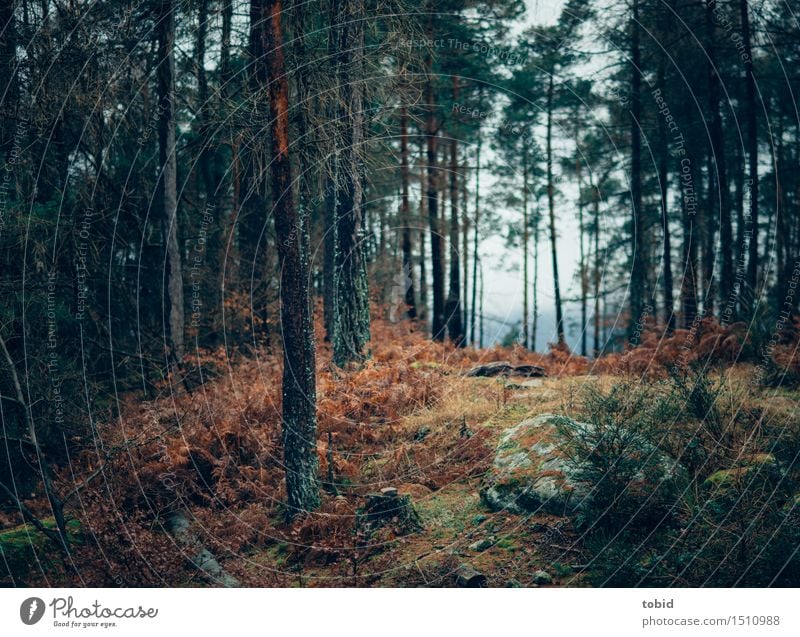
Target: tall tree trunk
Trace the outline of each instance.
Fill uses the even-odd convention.
[[[470,343],[474,345],[476,343],[477,303],[477,291],[478,275],[479,253],[480,193],[481,150],[482,144],[482,131],[479,119],[477,129],[476,163],[475,174],[475,213],[473,231],[472,277],[472,296],[470,305],[471,309],[470,334]],[[479,104],[482,104],[483,89],[481,85],[479,88]]]
[[[229,84],[232,78],[231,71],[231,59],[230,55],[233,14],[233,0],[221,0],[221,17],[222,21],[221,30],[220,55],[220,92],[223,96],[227,96],[230,92],[230,88]]]
[[[425,155],[425,144],[423,141],[420,145],[419,170],[420,196],[419,205],[419,246],[420,290],[418,312],[420,323],[423,329],[427,329],[428,319],[429,315],[427,266],[426,243],[426,232],[424,228],[426,221],[427,212],[426,208],[427,194],[425,191],[425,185],[426,179],[425,174],[426,170]]]
[[[538,308],[538,282],[539,260],[539,226],[541,218],[541,212],[537,196],[537,207],[534,222],[533,232],[534,252],[533,281],[532,295],[533,301],[532,314],[531,345],[531,349],[535,351],[537,346],[538,324],[538,319],[539,315]]]
[[[419,281],[420,285],[419,310],[418,314],[420,322],[423,327],[427,324],[428,316],[428,294],[427,275],[426,260],[427,260],[425,247],[426,239],[426,233],[424,230],[419,232],[419,253],[420,275]]]
[[[721,309],[723,313],[733,300],[734,282],[733,259],[733,240],[731,220],[730,194],[727,173],[727,164],[722,119],[720,108],[720,80],[716,57],[716,37],[713,11],[716,0],[706,0],[706,9],[708,34],[707,51],[709,62],[709,106],[711,117],[711,138],[712,152],[715,169],[710,175],[715,177],[712,182],[716,187],[719,203],[720,248],[721,256],[720,287]],[[732,317],[723,315],[721,320],[727,320]]]
[[[469,172],[468,167],[468,154],[465,148],[462,170],[461,188],[462,194],[461,236],[462,244],[461,248],[462,262],[462,287],[463,289],[461,298],[463,321],[464,337],[465,345],[467,342],[470,317],[468,299],[469,301],[469,240],[470,222],[469,213],[468,188],[467,188]]]
[[[19,93],[18,66],[16,49],[17,45],[17,27],[14,12],[17,5],[13,0],[4,0],[0,5],[0,75],[3,79],[0,83],[2,90],[0,102],[0,157],[4,164],[8,161],[13,145],[13,141],[17,125]]]
[[[697,247],[699,240],[695,222],[698,197],[698,191],[695,183],[694,154],[689,151],[684,159],[680,164],[680,180],[682,211],[682,255],[683,275],[681,283],[681,311],[684,329],[691,329],[694,324],[698,311],[697,290],[698,264]]]
[[[749,245],[745,245],[745,217],[744,202],[745,188],[744,184],[745,176],[744,152],[739,143],[734,144],[735,150],[733,175],[734,191],[734,208],[736,216],[736,244],[735,261],[736,278],[738,287],[737,302],[735,310],[737,318],[743,316],[747,303],[748,291],[745,285],[748,253]]]
[[[330,5],[332,29],[334,34],[332,55],[336,66],[338,124],[341,128],[339,158],[336,168],[335,193],[336,223],[336,301],[334,305],[333,360],[336,365],[343,366],[350,362],[363,361],[367,355],[366,349],[370,338],[368,287],[366,276],[366,265],[361,242],[363,215],[363,173],[364,131],[363,94],[365,13],[363,0],[333,0]]]
[[[222,327],[220,319],[222,315],[221,298],[222,280],[210,275],[206,255],[210,254],[212,259],[217,256],[224,256],[224,238],[227,227],[224,211],[219,210],[223,198],[218,196],[221,184],[215,184],[215,177],[212,170],[212,162],[215,152],[215,142],[210,123],[209,113],[216,105],[210,102],[208,79],[205,68],[209,13],[209,0],[198,0],[198,26],[195,43],[195,73],[198,85],[196,118],[198,123],[198,134],[201,144],[197,159],[197,164],[205,200],[199,231],[202,243],[196,244],[202,247],[193,251],[189,285],[193,290],[200,288],[209,309],[203,317],[199,306],[192,308],[190,326],[206,331],[197,335],[199,343],[210,344],[218,342],[218,334]],[[216,271],[223,272],[224,268],[217,266]]]
[[[601,278],[601,263],[599,243],[600,231],[600,187],[594,184],[593,189],[594,242],[594,321],[593,348],[595,357],[600,356],[600,333],[601,323],[600,302],[601,292],[600,288]]]
[[[759,297],[758,268],[758,208],[759,186],[758,163],[758,134],[755,78],[753,65],[748,0],[739,0],[741,19],[743,53],[742,57],[745,71],[745,117],[747,125],[746,141],[749,172],[748,185],[749,189],[748,208],[745,221],[748,227],[749,243],[749,253],[747,269],[747,282],[752,299],[751,317]]]
[[[523,166],[523,217],[522,240],[523,264],[523,301],[522,332],[521,336],[523,346],[527,349],[531,348],[530,340],[529,293],[529,230],[528,197],[528,139],[526,135],[524,139],[522,156]]]
[[[166,246],[167,303],[169,307],[169,347],[171,355],[180,360],[184,352],[184,299],[180,248],[178,240],[176,139],[174,106],[175,102],[175,61],[174,57],[175,21],[173,0],[161,0],[158,27],[158,58],[160,62],[157,72],[160,116],[158,120],[160,180],[163,211],[162,222],[162,232]]]
[[[211,173],[210,162],[211,143],[208,116],[209,106],[209,90],[207,76],[205,68],[206,54],[206,41],[208,30],[208,17],[209,0],[199,0],[198,7],[198,27],[196,32],[195,51],[195,72],[198,85],[197,96],[197,114],[199,133],[201,144],[198,157],[199,170],[206,196],[206,204],[213,204],[215,198],[214,185]]]
[[[581,318],[581,356],[587,356],[587,299],[588,293],[586,269],[586,258],[584,242],[585,231],[584,226],[584,208],[582,174],[582,166],[580,154],[579,123],[579,112],[573,115],[575,122],[575,140],[576,148],[575,167],[578,195],[579,247],[579,266],[580,288]]]
[[[234,135],[232,130],[228,132],[226,143],[230,164],[230,171],[224,174],[220,188],[222,192],[219,214],[221,221],[221,239],[219,243],[219,253],[217,263],[219,267],[219,281],[218,288],[221,304],[220,310],[215,313],[215,332],[221,334],[224,327],[224,306],[226,286],[227,281],[237,281],[239,274],[239,258],[238,243],[235,230],[235,222],[239,213],[240,175],[241,168],[239,155],[240,135]],[[233,0],[221,0],[222,26],[220,47],[219,114],[223,120],[227,120],[229,95],[231,90],[232,74],[230,56],[232,23],[233,19]]]
[[[668,174],[669,152],[666,127],[664,117],[659,114],[658,121],[659,161],[658,172],[659,178],[662,233],[663,285],[664,307],[664,319],[667,332],[671,333],[675,327],[673,288],[673,281],[668,209]],[[663,58],[659,61],[658,78],[658,86],[662,92],[666,92],[664,62]]]
[[[431,248],[432,284],[432,315],[431,322],[433,339],[441,341],[445,337],[444,304],[444,277],[442,235],[439,225],[438,202],[437,139],[437,131],[435,95],[433,83],[432,57],[427,60],[426,99],[427,111],[425,133],[427,148],[427,210],[430,229]]]
[[[266,54],[258,63],[262,68],[261,79],[269,84],[269,109],[272,146],[271,178],[277,246],[281,276],[281,318],[283,342],[282,433],[287,496],[287,513],[289,517],[319,508],[318,460],[316,450],[316,376],[315,353],[309,294],[308,233],[307,220],[297,215],[292,188],[292,170],[289,155],[289,92],[284,59],[281,18],[282,0],[250,0],[256,7],[258,35]]]
[[[546,156],[547,190],[549,221],[549,229],[553,276],[557,340],[559,345],[563,345],[565,342],[563,317],[558,269],[556,225],[555,224],[555,202],[553,167],[552,132],[554,101],[554,71],[550,71],[548,84],[546,105],[547,113],[546,136]]]
[[[585,235],[584,230],[584,205],[582,201],[579,201],[579,227],[580,249],[580,266],[579,270],[580,278],[581,302],[581,356],[587,356],[588,322],[587,324],[588,310],[588,286],[586,258],[584,240]]]
[[[484,272],[482,260],[480,261],[480,290],[479,313],[479,347],[483,350],[484,344]]]
[[[630,272],[630,299],[631,315],[628,327],[629,336],[632,335],[643,318],[646,294],[645,290],[647,275],[645,268],[642,198],[641,169],[641,61],[639,7],[639,0],[634,0],[632,8],[631,33],[631,97],[630,120],[631,142],[631,202],[632,212],[631,223],[632,257]]]
[[[458,347],[463,347],[465,343],[464,332],[462,321],[459,247],[459,196],[458,173],[459,168],[458,149],[458,144],[455,132],[451,131],[450,136],[450,177],[449,181],[451,210],[449,243],[450,247],[449,274],[449,285],[448,296],[445,310],[448,335],[453,344]],[[458,102],[458,78],[454,76],[452,80],[453,86],[452,91],[454,104]]]
[[[408,118],[407,108],[404,104],[401,108],[400,121],[401,165],[401,208],[400,213],[402,229],[403,277],[405,282],[405,303],[407,307],[407,317],[412,320],[417,318],[417,314],[415,298],[415,291],[413,283],[414,275],[411,232],[411,220],[409,194],[409,179]]]
[[[711,147],[706,148],[707,154],[705,158],[707,166],[705,184],[705,205],[703,211],[701,227],[703,232],[702,243],[702,256],[701,261],[702,269],[703,315],[711,318],[714,314],[714,307],[716,298],[714,274],[714,268],[716,253],[717,216],[714,212],[714,182],[713,177],[714,169],[712,156],[713,152]]]
[[[783,116],[776,107],[778,122],[774,125],[775,135],[773,164],[775,168],[776,188],[775,224],[776,232],[776,268],[775,303],[774,309],[776,316],[791,309],[791,302],[786,304],[790,286],[791,274],[793,267],[790,251],[791,226],[789,222],[787,188],[788,179],[784,179],[785,146],[784,141],[785,128]]]
[[[336,291],[337,283],[336,263],[337,237],[336,210],[336,199],[334,177],[329,174],[325,176],[324,209],[323,221],[324,225],[323,248],[323,319],[325,327],[325,340],[332,343],[334,336],[334,320],[336,313],[335,305],[337,297]],[[335,154],[332,162],[338,163]],[[335,164],[331,171],[335,173]]]
[[[258,144],[251,143],[261,135],[261,124],[248,128],[246,140],[241,153],[243,169],[241,175],[242,189],[246,194],[242,202],[242,208],[235,224],[241,259],[245,266],[243,283],[252,300],[252,327],[255,339],[269,340],[269,314],[268,310],[270,278],[266,275],[272,262],[273,251],[268,251],[264,242],[259,240],[264,236],[263,209],[270,205],[268,194],[270,190],[265,173],[260,168],[264,160]],[[259,31],[261,27],[260,3],[250,1],[249,42],[248,86],[257,99],[264,99],[261,95],[267,85],[268,79],[265,75],[263,59],[269,52],[263,49],[264,43]]]

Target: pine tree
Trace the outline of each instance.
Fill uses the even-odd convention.
[[[173,0],[160,0],[160,10],[158,22],[158,53],[159,65],[157,70],[158,82],[159,111],[158,130],[161,197],[163,206],[162,229],[166,251],[166,297],[168,305],[168,330],[170,355],[180,360],[184,353],[184,299],[181,252],[178,237],[177,165],[175,107],[175,9]]]
[[[283,347],[282,413],[282,434],[288,517],[316,509],[320,505],[316,437],[316,374],[315,351],[308,284],[309,279],[307,219],[297,214],[294,201],[291,161],[289,155],[289,89],[284,56],[282,26],[282,0],[251,0],[257,22],[255,27],[262,51],[266,52],[257,62],[259,79],[268,83],[271,147],[271,184],[274,207],[273,211],[281,276],[281,320]]]

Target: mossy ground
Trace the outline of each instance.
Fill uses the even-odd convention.
[[[551,377],[529,388],[503,379],[471,378],[433,368],[442,389],[435,401],[407,412],[391,423],[391,435],[381,447],[373,440],[361,459],[357,474],[339,476],[339,494],[325,493],[323,509],[309,535],[287,531],[277,509],[267,511],[264,530],[242,550],[214,548],[221,563],[241,575],[251,574],[254,582],[263,582],[263,573],[273,574],[268,585],[291,586],[455,586],[457,568],[466,564],[485,574],[489,586],[533,586],[535,572],[545,570],[552,578],[551,586],[577,586],[590,585],[592,556],[569,518],[542,513],[526,516],[489,511],[479,498],[482,472],[476,466],[488,467],[503,432],[521,421],[543,413],[573,414],[581,409],[582,390],[590,385],[604,392],[621,378],[612,375]],[[358,534],[355,515],[366,491],[394,485],[401,494],[409,495],[424,529],[401,534],[393,531],[391,525],[371,531],[368,538]],[[0,552],[10,572],[47,571],[58,557],[46,538],[27,525],[0,531]],[[740,408],[760,413],[763,426],[781,426],[795,418],[800,391],[753,389],[747,370],[733,370],[730,382],[750,386]],[[367,423],[365,431],[386,424]],[[721,471],[738,471],[740,467],[730,465]],[[70,524],[79,540],[77,521]],[[351,449],[356,457],[363,449]],[[196,578],[185,585],[198,585]]]
[[[24,524],[16,527],[0,531],[0,563],[9,573],[24,577],[30,570],[45,571],[51,568],[60,555],[57,549],[51,540],[30,524]],[[80,529],[80,523],[76,520],[72,520],[67,523],[68,534],[72,543],[77,543],[81,542]],[[43,520],[43,525],[49,529],[56,529],[55,521],[51,518]]]

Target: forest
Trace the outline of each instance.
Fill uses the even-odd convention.
[[[0,584],[7,586],[425,587],[800,586],[800,110],[800,20],[790,1],[778,0],[0,0]]]

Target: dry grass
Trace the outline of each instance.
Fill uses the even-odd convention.
[[[104,448],[118,450],[109,461],[88,451],[72,465],[69,482],[105,470],[87,487],[82,521],[88,534],[97,531],[97,549],[122,555],[105,568],[92,568],[91,584],[105,585],[140,562],[125,559],[124,551],[144,553],[163,551],[157,531],[165,513],[177,507],[188,509],[203,542],[214,550],[229,570],[250,584],[270,585],[452,585],[452,566],[465,559],[486,570],[493,585],[503,585],[507,579],[529,584],[529,574],[544,563],[573,563],[579,556],[572,553],[556,554],[536,540],[542,532],[552,538],[554,524],[567,547],[570,531],[562,522],[538,518],[522,520],[484,511],[477,500],[478,481],[492,459],[497,438],[504,429],[532,415],[547,412],[575,413],[587,384],[606,391],[621,373],[632,373],[644,383],[643,370],[664,370],[665,357],[681,338],[677,333],[665,347],[646,337],[641,353],[624,354],[594,364],[556,348],[546,355],[530,353],[518,347],[476,351],[428,341],[407,324],[374,323],[372,357],[362,368],[345,371],[332,368],[328,348],[321,344],[318,356],[318,451],[322,479],[328,475],[330,457],[338,494],[324,493],[322,510],[288,527],[280,514],[284,493],[280,435],[280,357],[274,352],[258,351],[255,357],[230,357],[221,352],[206,352],[193,360],[191,374],[213,378],[188,393],[176,377],[164,384],[162,397],[147,401],[129,395],[119,420],[98,427]],[[390,484],[411,497],[426,526],[423,532],[404,536],[384,527],[367,539],[358,533],[357,515],[366,495]],[[463,373],[477,363],[502,360],[541,365],[549,374],[533,387],[521,388],[514,379],[466,378]],[[739,407],[761,411],[764,426],[794,414],[794,397],[777,393],[766,401]],[[139,545],[112,546],[111,535],[129,526],[136,529]],[[729,369],[728,382],[747,389],[753,370],[741,367]],[[466,548],[472,541],[492,536],[493,547],[477,555]],[[134,578],[137,583],[161,585],[160,576]],[[184,581],[186,574],[173,565],[172,583]],[[650,361],[645,368],[634,361]],[[722,332],[711,330],[723,342]]]

